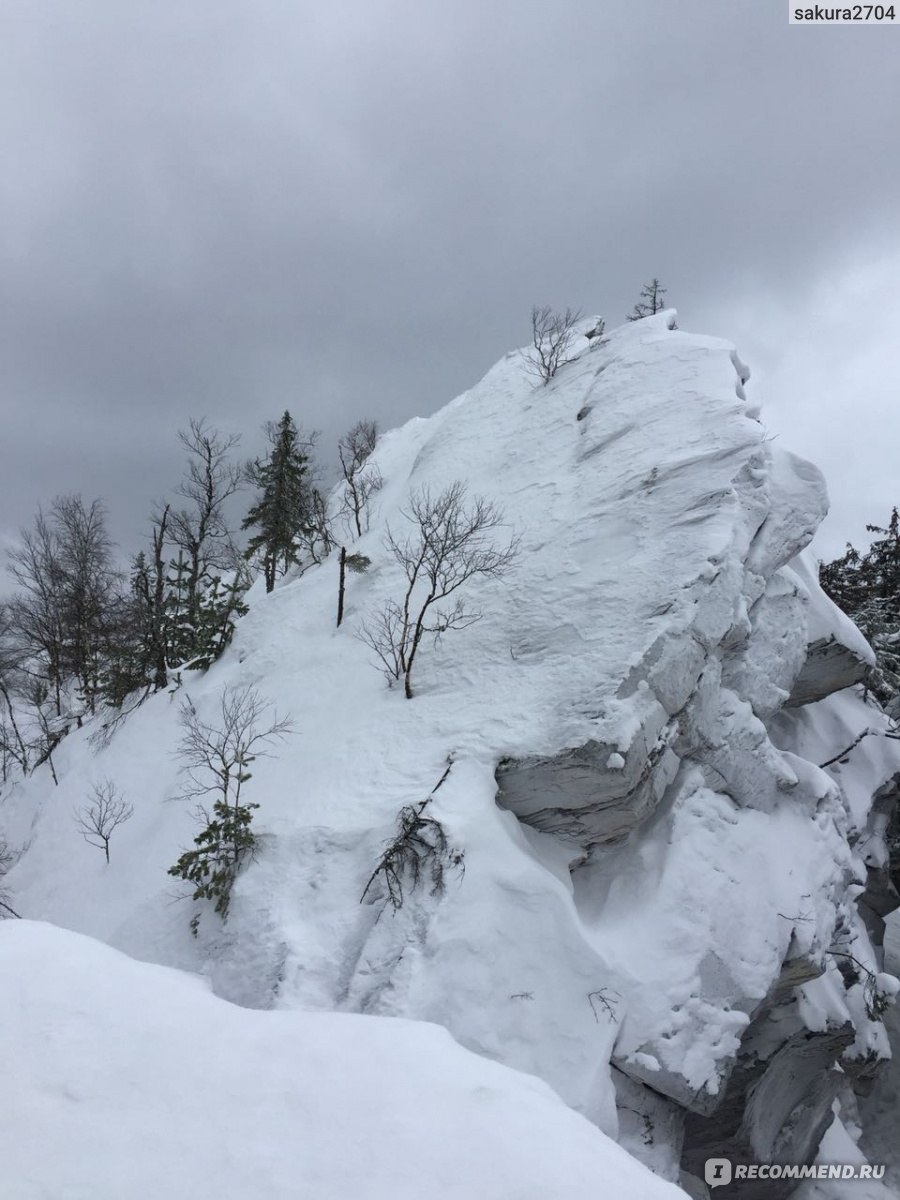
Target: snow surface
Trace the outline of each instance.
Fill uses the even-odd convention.
[[[44,768],[3,795],[0,823],[19,860],[7,879],[19,913],[95,937],[139,959],[204,973],[219,996],[249,1007],[378,1014],[440,1024],[470,1050],[544,1079],[570,1105],[614,1137],[618,1126],[610,1060],[683,1103],[714,1103],[751,1014],[776,984],[786,957],[821,958],[839,930],[852,930],[857,953],[875,959],[853,905],[878,839],[868,825],[872,791],[900,766],[896,744],[874,736],[847,766],[818,767],[880,717],[851,689],[801,709],[782,710],[813,633],[852,637],[803,564],[803,551],[828,505],[817,470],[771,442],[744,396],[745,369],[727,342],[671,329],[671,313],[618,329],[538,388],[517,351],[505,356],[478,385],[434,415],[382,436],[374,455],[384,480],[370,530],[355,546],[373,565],[348,583],[345,623],[336,630],[337,565],[330,560],[264,594],[258,585],[230,649],[205,675],[188,676],[180,690],[153,696],[99,749],[86,730],[71,733],[55,752],[59,788]],[[483,620],[422,650],[411,703],[387,686],[356,633],[365,616],[399,591],[401,573],[383,545],[386,527],[399,531],[411,491],[426,483],[435,491],[457,479],[501,506],[522,550],[511,578],[471,587]],[[196,941],[187,928],[195,907],[165,872],[195,835],[194,814],[179,794],[178,706],[187,697],[209,721],[227,685],[251,685],[293,720],[296,733],[255,765],[246,795],[258,803],[259,855],[238,880],[227,925],[206,911]],[[670,738],[675,768],[656,813],[626,842],[584,853],[584,848],[530,828],[496,805],[495,769],[500,759],[557,754],[592,740],[609,748],[603,760],[617,775],[642,762],[657,737]],[[449,872],[444,896],[415,893],[395,915],[379,895],[359,900],[402,806],[426,799],[450,757],[453,769],[429,808],[465,856],[465,872]],[[96,781],[109,777],[134,805],[134,817],[113,834],[110,864],[81,840],[72,814]],[[848,1003],[825,984],[805,1000],[810,1020],[838,1019]],[[885,1053],[884,1033],[857,1005],[858,1053]]]
[[[13,1200],[195,1200],[241,1197],[256,1200],[420,1200],[424,1194],[442,1200],[583,1200],[600,1195],[625,1200],[674,1200],[685,1193],[660,1179],[561,1102],[544,1083],[466,1052],[442,1029],[425,1023],[341,1014],[280,1013],[245,1010],[213,996],[196,976],[137,962],[88,938],[39,923],[11,920],[0,924],[0,946],[6,983],[0,990],[0,1049],[8,1098],[0,1128],[1,1193]]]

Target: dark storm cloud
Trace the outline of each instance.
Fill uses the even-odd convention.
[[[776,295],[801,308],[838,254],[889,237],[897,188],[898,30],[789,28],[784,5],[727,0],[596,3],[252,3],[20,2],[7,3],[0,18],[2,322],[0,530],[27,522],[38,500],[71,489],[106,495],[122,539],[136,539],[151,499],[174,484],[181,465],[174,432],[193,413],[242,431],[250,451],[260,423],[286,406],[327,444],[359,415],[376,415],[384,426],[437,408],[525,336],[532,302],[571,303],[619,320],[650,273],[667,280],[686,326],[729,335],[729,310],[755,296]]]

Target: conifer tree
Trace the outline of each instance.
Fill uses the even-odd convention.
[[[867,685],[892,718],[900,718],[900,514],[895,506],[887,526],[867,525],[867,532],[879,535],[862,555],[850,545],[842,557],[820,567],[819,575],[821,586],[835,603],[854,620],[874,649],[877,663],[869,673]]]
[[[654,277],[651,281],[642,287],[640,299],[635,305],[631,314],[627,316],[627,321],[635,321],[639,320],[663,310],[666,306],[664,302],[667,289],[662,287],[658,279]]]
[[[267,457],[254,461],[248,468],[248,475],[260,490],[257,500],[242,523],[242,529],[256,529],[248,544],[245,556],[249,559],[258,557],[262,565],[267,592],[272,592],[278,575],[283,574],[298,561],[297,537],[310,529],[314,522],[312,507],[312,487],[309,479],[310,441],[304,442],[289,412],[285,412],[277,424],[269,423],[266,429],[272,448]]]

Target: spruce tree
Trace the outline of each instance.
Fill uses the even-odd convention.
[[[887,527],[867,525],[867,532],[879,535],[861,555],[849,543],[845,555],[827,564],[820,564],[820,584],[833,601],[854,620],[875,651],[877,665],[869,671],[867,686],[894,720],[900,717],[900,515],[894,507]]]
[[[284,412],[281,421],[266,428],[272,448],[267,457],[253,462],[247,472],[260,490],[257,500],[242,523],[242,529],[256,528],[257,532],[250,538],[246,552],[247,559],[258,557],[262,565],[267,592],[272,592],[278,575],[283,574],[298,561],[297,537],[312,527],[314,515],[311,511],[312,489],[309,479],[309,442],[304,442],[288,411]]]

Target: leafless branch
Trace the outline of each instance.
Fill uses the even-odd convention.
[[[383,479],[377,466],[369,461],[377,440],[377,424],[370,420],[358,421],[339,442],[338,453],[344,483],[340,503],[340,514],[351,536],[360,537],[368,529],[371,512],[371,498],[383,487]]]
[[[280,718],[274,710],[267,724],[260,726],[269,705],[252,686],[225,687],[221,697],[218,718],[215,723],[204,721],[189,698],[183,701],[180,710],[182,736],[178,750],[186,780],[180,798],[189,799],[214,794],[228,807],[238,807],[242,785],[250,778],[249,767],[256,757],[266,756],[265,746],[292,731],[290,718]]]
[[[568,308],[563,312],[557,312],[548,306],[540,307],[534,306],[531,313],[533,352],[525,355],[527,370],[545,385],[552,379],[560,368],[572,360],[566,357],[574,336],[574,326],[581,317],[581,311]]]
[[[502,546],[495,545],[493,534],[503,523],[503,512],[485,498],[476,496],[468,504],[464,485],[458,480],[436,496],[425,486],[412,495],[408,509],[402,513],[412,528],[406,535],[397,535],[388,527],[385,544],[405,574],[406,586],[402,601],[389,600],[361,628],[358,637],[374,651],[390,683],[403,679],[406,698],[412,698],[411,675],[416,655],[426,633],[438,637],[452,629],[464,629],[479,619],[481,614],[468,608],[459,596],[449,609],[441,604],[475,577],[500,578],[509,572],[519,551],[519,537],[513,536]]]
[[[108,778],[93,786],[90,803],[74,813],[75,817],[84,840],[89,844],[104,851],[107,864],[110,860],[109,844],[112,834],[117,827],[130,819],[134,811],[133,806],[125,801],[113,780]]]

